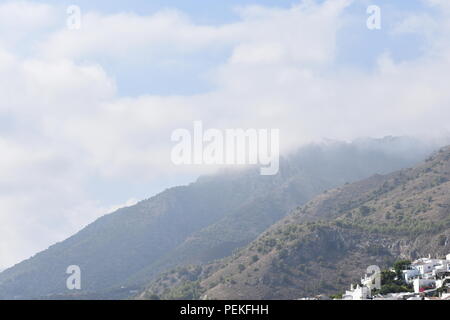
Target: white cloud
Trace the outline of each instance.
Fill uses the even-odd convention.
[[[80,59],[106,57],[134,62],[163,61],[169,56],[180,57],[205,50],[211,50],[241,48],[248,48],[252,45],[256,45],[253,56],[260,46],[273,45],[283,50],[288,57],[296,61],[321,62],[332,57],[335,30],[339,25],[338,15],[350,1],[346,0],[337,0],[320,6],[312,2],[308,5],[298,5],[286,10],[267,8],[257,6],[245,7],[238,10],[242,20],[238,22],[219,26],[197,25],[181,12],[174,10],[165,10],[149,16],[140,16],[130,13],[124,14],[104,15],[96,13],[87,13],[82,16],[82,29],[75,31],[64,29],[50,35],[40,46],[42,56],[54,58],[69,58]]]
[[[36,30],[41,30],[41,31],[53,29],[57,25],[58,21],[57,9],[49,5],[34,3],[23,1],[8,1],[0,4],[0,47],[4,46],[11,47],[20,47],[22,42],[27,42],[31,45],[36,44]]]
[[[63,58],[103,57],[118,58],[133,61],[137,57],[148,59],[163,58],[166,53],[172,51],[181,54],[185,54],[203,49],[213,42],[218,34],[222,33],[220,29],[208,26],[198,26],[192,23],[185,15],[175,10],[167,10],[148,16],[140,16],[130,13],[124,14],[104,15],[96,13],[87,13],[82,15],[81,29],[75,31],[67,29],[62,29],[50,35],[47,40],[41,44],[40,49],[43,56],[54,58]]]
[[[440,26],[433,17],[429,14],[411,14],[404,19],[398,22],[394,27],[395,28],[391,31],[395,34],[408,34],[406,33],[415,34],[422,34],[427,36],[432,37],[437,30]]]

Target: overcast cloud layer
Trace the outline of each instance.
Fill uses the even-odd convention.
[[[179,128],[192,128],[193,120],[202,120],[207,128],[279,128],[281,132],[281,148],[285,152],[306,142],[328,138],[349,140],[360,136],[409,135],[432,138],[447,134],[450,127],[450,92],[448,85],[450,66],[450,4],[444,0],[421,1],[425,11],[398,11],[390,5],[382,16],[396,18],[383,24],[381,31],[364,31],[367,17],[364,9],[371,1],[330,0],[300,2],[290,8],[247,6],[236,8],[236,20],[227,24],[213,25],[198,24],[186,14],[176,9],[166,9],[146,15],[137,15],[126,10],[122,13],[83,12],[81,30],[68,30],[66,26],[66,7],[21,1],[0,2],[0,268],[9,266],[70,235],[99,216],[127,203],[132,205],[134,196],[126,193],[105,195],[99,190],[109,190],[107,185],[137,185],[149,187],[139,193],[149,196],[158,189],[210,170],[203,167],[175,167],[170,160],[172,130]],[[348,54],[353,33],[363,33],[377,41],[375,32],[383,32],[395,41],[414,36],[420,49],[412,57],[406,49],[394,57],[388,45],[374,56],[369,67],[348,63],[361,53]],[[156,94],[152,86],[163,72],[179,75],[188,87],[200,82],[195,93]],[[125,94],[121,88],[126,73],[113,71],[145,69],[157,65],[160,73],[126,75],[127,86],[144,88],[149,83],[147,94]],[[361,54],[369,57],[371,48],[367,47]],[[189,68],[193,65],[200,66],[195,73]],[[350,59],[342,59],[343,50]]]

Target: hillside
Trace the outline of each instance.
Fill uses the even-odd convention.
[[[207,266],[197,267],[196,273],[190,272],[186,278],[186,270],[174,270],[153,283],[139,298],[177,298],[191,295],[194,290],[197,297],[206,297],[210,299],[295,299],[320,293],[333,294],[341,292],[353,281],[357,280],[369,265],[375,264],[384,267],[401,258],[413,259],[423,255],[444,256],[450,252],[450,147],[441,150],[413,168],[405,169],[386,175],[377,175],[321,194],[274,225],[246,247],[232,256]]]
[[[361,140],[352,144],[336,142],[305,147],[281,162],[280,173],[275,176],[260,176],[257,169],[228,172],[212,176],[201,177],[196,182],[186,186],[171,188],[149,199],[102,217],[73,236],[24,261],[0,274],[0,298],[51,298],[72,297],[65,285],[67,276],[65,272],[67,266],[74,264],[80,266],[82,273],[82,289],[74,298],[122,298],[168,269],[189,264],[202,264],[228,256],[236,249],[246,245],[258,237],[261,233],[295,207],[301,205],[325,190],[378,173],[385,173],[410,165],[423,157],[428,148],[404,138],[387,138],[379,140]]]

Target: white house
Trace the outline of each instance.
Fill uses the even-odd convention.
[[[433,264],[434,263],[426,261],[428,262],[422,261],[424,262],[419,262],[414,264],[413,267],[419,271],[421,275],[425,275],[427,273],[431,273],[433,270]]]
[[[448,265],[448,261],[447,260],[437,259],[426,258],[422,258],[417,260],[411,265],[412,269],[417,269],[420,273],[422,275],[431,274],[435,269],[446,270]]]
[[[428,279],[414,279],[413,284],[415,293],[419,293],[436,288],[436,280]]]
[[[404,278],[406,282],[410,283],[411,282],[416,278],[421,275],[421,273],[418,269],[414,268],[413,269],[405,270],[402,271],[403,273]]]
[[[450,261],[450,255],[449,253],[446,257],[446,260]]]
[[[343,296],[343,300],[366,300],[371,298],[371,290],[369,287],[363,286],[362,287],[358,285],[354,289],[353,284],[352,284],[349,291],[348,289],[345,294]]]
[[[449,261],[445,260],[440,260],[440,264],[438,264],[434,266],[433,275],[435,276],[439,274],[439,273],[443,273],[448,272],[450,271],[450,265]]]

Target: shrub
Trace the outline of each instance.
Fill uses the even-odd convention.
[[[362,205],[364,206],[359,207],[359,211],[362,216],[366,216],[370,214],[371,210],[368,206]]]

